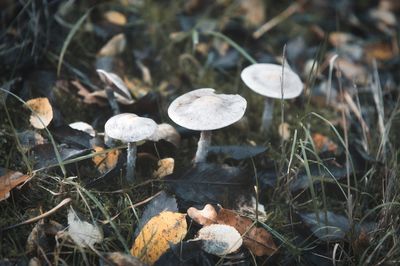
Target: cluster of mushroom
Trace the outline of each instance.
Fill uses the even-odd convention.
[[[201,131],[197,149],[194,159],[194,163],[202,163],[206,161],[206,157],[211,143],[211,131],[228,126],[236,122],[242,118],[245,112],[247,106],[247,102],[241,95],[221,94],[217,94],[213,88],[203,88],[191,91],[176,98],[170,105],[168,109],[168,115],[175,123],[183,127],[193,130]],[[278,65],[270,64],[255,64],[243,69],[241,76],[243,81],[249,88],[266,97],[264,110],[262,118],[261,127],[262,131],[267,130],[271,122],[272,118],[273,98],[282,99],[288,99],[297,97],[303,91],[303,85],[299,77],[291,70]],[[136,156],[136,142],[148,139],[154,134],[157,128],[157,124],[152,119],[140,117],[134,114],[125,113],[115,115],[106,122],[105,127],[105,134],[109,137],[128,143],[126,179],[131,183],[134,179],[134,172]],[[106,76],[103,72],[102,75]]]

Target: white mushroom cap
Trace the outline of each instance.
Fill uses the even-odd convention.
[[[247,103],[245,99],[239,95],[216,94],[214,89],[208,88],[202,88],[187,93],[175,99],[170,105],[168,109],[168,115],[175,123],[186,128],[194,130],[212,130],[225,127],[239,120],[243,116],[247,106]]]
[[[157,127],[157,125],[152,119],[140,117],[134,114],[130,113],[122,113],[112,117],[106,122],[105,127],[105,134],[111,138],[120,140],[124,142],[135,142],[143,140],[147,138],[153,134]]]
[[[252,90],[264,96],[273,98],[282,99],[290,99],[299,96],[303,89],[303,84],[298,75],[292,71],[289,67],[285,67],[283,73],[284,77],[283,86],[283,98],[282,95],[282,66],[274,64],[265,64],[262,63],[258,64],[254,64],[247,67],[241,72],[241,77],[244,83]]]
[[[114,84],[117,89],[116,92],[117,93],[125,97],[125,98],[132,99],[132,97],[128,89],[122,79],[117,75],[111,72],[107,72],[107,71],[100,69],[98,69],[96,70],[100,78],[103,82],[108,84],[110,85]]]

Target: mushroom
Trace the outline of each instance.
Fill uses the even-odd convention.
[[[153,134],[157,127],[157,125],[152,119],[140,117],[134,114],[130,113],[123,113],[114,116],[109,119],[105,125],[105,134],[111,138],[119,140],[128,144],[127,151],[127,159],[126,178],[128,182],[134,182],[134,171],[136,160],[136,142],[141,141],[147,138]]]
[[[211,141],[211,130],[222,128],[232,124],[242,118],[246,109],[247,103],[245,99],[239,95],[216,94],[214,89],[208,88],[203,88],[201,89],[194,90],[180,96],[171,103],[168,109],[168,115],[175,123],[188,129],[201,131],[200,138],[198,142],[198,146],[194,160],[194,163],[201,163],[206,161],[206,158]]]
[[[244,83],[252,90],[259,94],[265,96],[265,101],[260,131],[262,132],[267,130],[271,124],[273,113],[273,107],[274,99],[291,99],[299,96],[303,89],[303,84],[298,75],[295,73],[288,67],[283,68],[281,65],[260,63],[261,64],[254,64],[247,67],[241,72],[241,77]],[[282,73],[284,78],[282,79]]]
[[[100,69],[96,70],[100,78],[106,86],[105,89],[108,101],[113,111],[114,115],[116,115],[120,113],[120,109],[116,100],[116,95],[113,94],[115,94],[119,95],[126,99],[130,102],[134,102],[133,101],[132,97],[128,89],[125,85],[124,83],[119,76],[111,72],[107,72],[107,71]]]

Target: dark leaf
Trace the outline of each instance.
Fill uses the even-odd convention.
[[[168,265],[174,266],[178,265],[183,266],[199,265],[200,266],[208,266],[215,265],[216,261],[214,260],[215,256],[208,254],[201,249],[201,241],[192,241],[190,242],[182,242],[175,245],[171,246],[169,250],[165,253],[155,262],[155,266],[159,265],[166,266],[170,266]]]
[[[337,164],[334,160],[330,161],[324,162],[324,165],[314,164],[310,165],[310,169],[311,177],[313,177],[314,184],[318,184],[321,182],[316,178],[325,178],[334,182],[336,181],[333,179],[340,180],[345,178],[347,174],[347,170],[345,166]],[[290,190],[293,192],[304,189],[308,188],[310,184],[308,175],[305,169],[301,169],[296,178],[290,185]],[[353,172],[350,167],[350,176]]]
[[[266,151],[267,149],[266,147],[256,146],[246,146],[230,145],[228,146],[211,146],[209,149],[209,153],[222,154],[224,154],[231,158],[238,160],[246,159],[260,154]]]
[[[51,129],[52,133],[56,140],[60,143],[66,144],[70,146],[73,146],[81,148],[87,148],[87,149],[91,148],[90,140],[93,138],[87,133],[80,130],[78,130],[74,129],[67,125],[63,125],[65,126],[61,126]]]
[[[165,179],[169,188],[184,202],[179,202],[182,209],[186,209],[189,207],[200,207],[208,203],[213,204],[220,204],[225,207],[232,208],[238,203],[237,201],[244,195],[249,195],[249,189],[251,189],[251,177],[247,175],[238,167],[231,167],[227,165],[222,165],[201,163],[194,166],[187,171],[182,175],[177,174]]]
[[[32,158],[35,163],[35,168],[42,168],[58,164],[58,162],[55,154],[54,149],[52,144],[49,143],[47,144],[38,145],[31,149],[32,154]],[[91,150],[89,149],[67,148],[64,144],[57,147],[61,157],[63,161],[76,157],[85,155],[90,153]]]

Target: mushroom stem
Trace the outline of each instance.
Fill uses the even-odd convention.
[[[201,131],[197,149],[196,154],[194,159],[194,163],[202,163],[206,161],[207,154],[208,154],[209,147],[211,144],[211,140],[212,132],[210,131]]]
[[[105,89],[108,101],[110,105],[114,115],[120,114],[120,109],[117,102],[112,89],[111,86],[107,85]]]
[[[134,174],[136,162],[137,147],[135,142],[130,142],[128,143],[127,154],[127,161],[126,176],[126,180],[131,183],[132,182],[133,182],[135,178]]]
[[[266,97],[265,96],[263,115],[262,113],[262,118],[260,130],[262,132],[264,132],[268,130],[272,122],[273,114],[274,99],[273,99]]]

